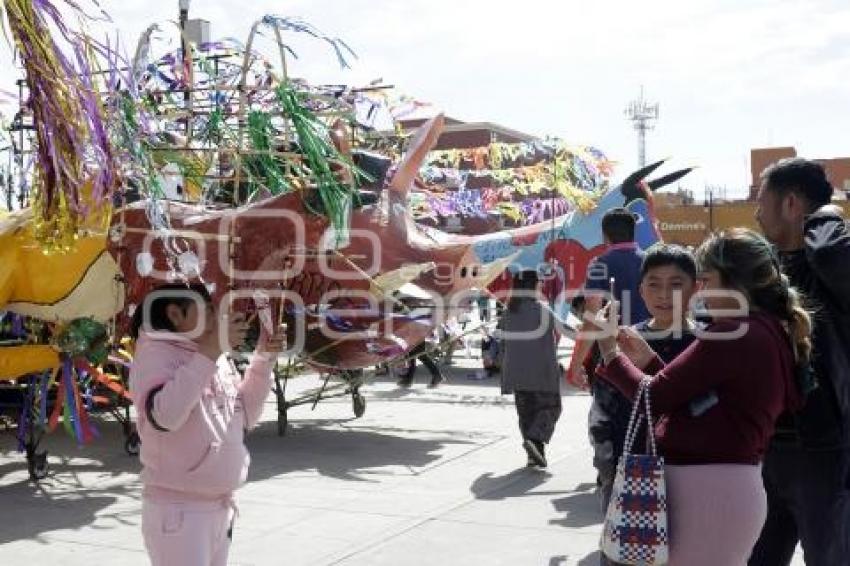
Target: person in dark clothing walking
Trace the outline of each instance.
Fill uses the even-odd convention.
[[[545,446],[550,440],[561,411],[560,378],[562,374],[557,364],[557,343],[559,339],[554,314],[541,300],[536,270],[525,270],[515,275],[508,305],[500,322],[500,332],[504,349],[502,369],[502,394],[513,393],[521,432],[529,466],[546,467]]]
[[[408,388],[412,386],[412,382],[416,371],[416,363],[417,359],[427,368],[431,376],[429,387],[435,388],[445,381],[443,374],[429,351],[431,345],[426,341],[418,345],[411,350],[408,355],[408,361],[406,365],[406,370],[397,383],[400,387]]]
[[[478,305],[480,320],[481,322],[486,323],[490,322],[490,304],[491,298],[487,291],[482,291],[476,300]]]
[[[776,246],[783,271],[794,286],[804,294],[814,319],[812,364],[799,380],[808,392],[803,410],[782,415],[764,461],[763,474],[768,500],[768,517],[749,562],[749,566],[784,566],[789,565],[798,540],[802,544],[806,566],[836,566],[848,563],[850,527],[850,498],[848,468],[850,464],[850,319],[850,230],[838,207],[830,204],[833,191],[821,164],[796,157],[777,162],[762,172],[756,217],[765,235]]]

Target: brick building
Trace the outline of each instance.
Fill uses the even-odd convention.
[[[465,149],[486,146],[492,142],[514,143],[530,142],[539,139],[534,136],[490,122],[465,122],[446,116],[445,121],[445,126],[436,145],[434,150],[455,149]],[[405,131],[414,130],[427,120],[421,117],[421,119],[401,120],[400,124]]]
[[[759,176],[766,167],[780,159],[796,157],[797,153],[794,147],[787,146],[785,147],[757,148],[751,149],[751,171],[750,200],[755,200],[759,185]],[[850,157],[843,158],[814,159],[824,166],[830,181],[837,191],[850,191]]]

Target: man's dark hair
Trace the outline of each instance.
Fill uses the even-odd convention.
[[[516,312],[519,308],[522,301],[530,298],[530,292],[536,289],[539,279],[537,271],[533,270],[523,270],[515,273],[513,277],[512,288],[516,293],[512,293],[507,305],[509,311]]]
[[[604,213],[601,223],[604,236],[612,243],[621,243],[634,241],[635,226],[636,220],[634,214],[624,208],[614,208]]]
[[[821,206],[830,203],[833,193],[833,188],[828,179],[825,169],[820,163],[802,158],[785,158],[767,167],[760,176],[766,188],[783,196],[792,192],[804,198],[808,203],[810,212],[815,210]]]
[[[133,339],[137,338],[145,322],[151,330],[174,332],[176,330],[167,315],[167,308],[172,304],[176,305],[185,313],[190,304],[199,299],[206,304],[213,302],[207,287],[201,284],[194,284],[188,285],[180,283],[161,285],[146,296],[142,304],[137,306],[131,322],[130,334]],[[149,314],[149,320],[143,320],[146,310]]]
[[[678,268],[694,281],[696,280],[697,270],[696,262],[693,254],[683,247],[675,244],[657,243],[646,250],[644,258],[641,265],[640,278],[642,281],[650,270],[656,268],[671,265]]]

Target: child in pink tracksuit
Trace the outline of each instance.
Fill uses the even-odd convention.
[[[133,332],[138,336],[130,379],[130,388],[136,405],[141,447],[143,495],[142,528],[145,544],[153,566],[210,566],[226,564],[235,512],[233,492],[245,482],[250,458],[243,441],[245,431],[257,423],[270,390],[272,369],[284,339],[280,331],[271,338],[264,333],[242,380],[219,346],[217,316],[204,286],[169,285],[158,290],[154,298],[138,309]],[[228,324],[228,340],[236,346],[244,339],[247,325],[239,315]],[[189,333],[197,327],[203,328],[192,340]],[[207,316],[198,312],[205,307]]]

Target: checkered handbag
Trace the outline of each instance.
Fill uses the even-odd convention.
[[[626,436],[623,455],[617,469],[610,502],[606,513],[601,543],[602,553],[611,560],[625,565],[654,566],[668,564],[669,544],[666,489],[663,458],[658,456],[652,426],[649,377],[640,383],[633,407]],[[644,415],[647,421],[649,454],[638,455],[631,452]],[[643,406],[645,414],[640,414]]]

